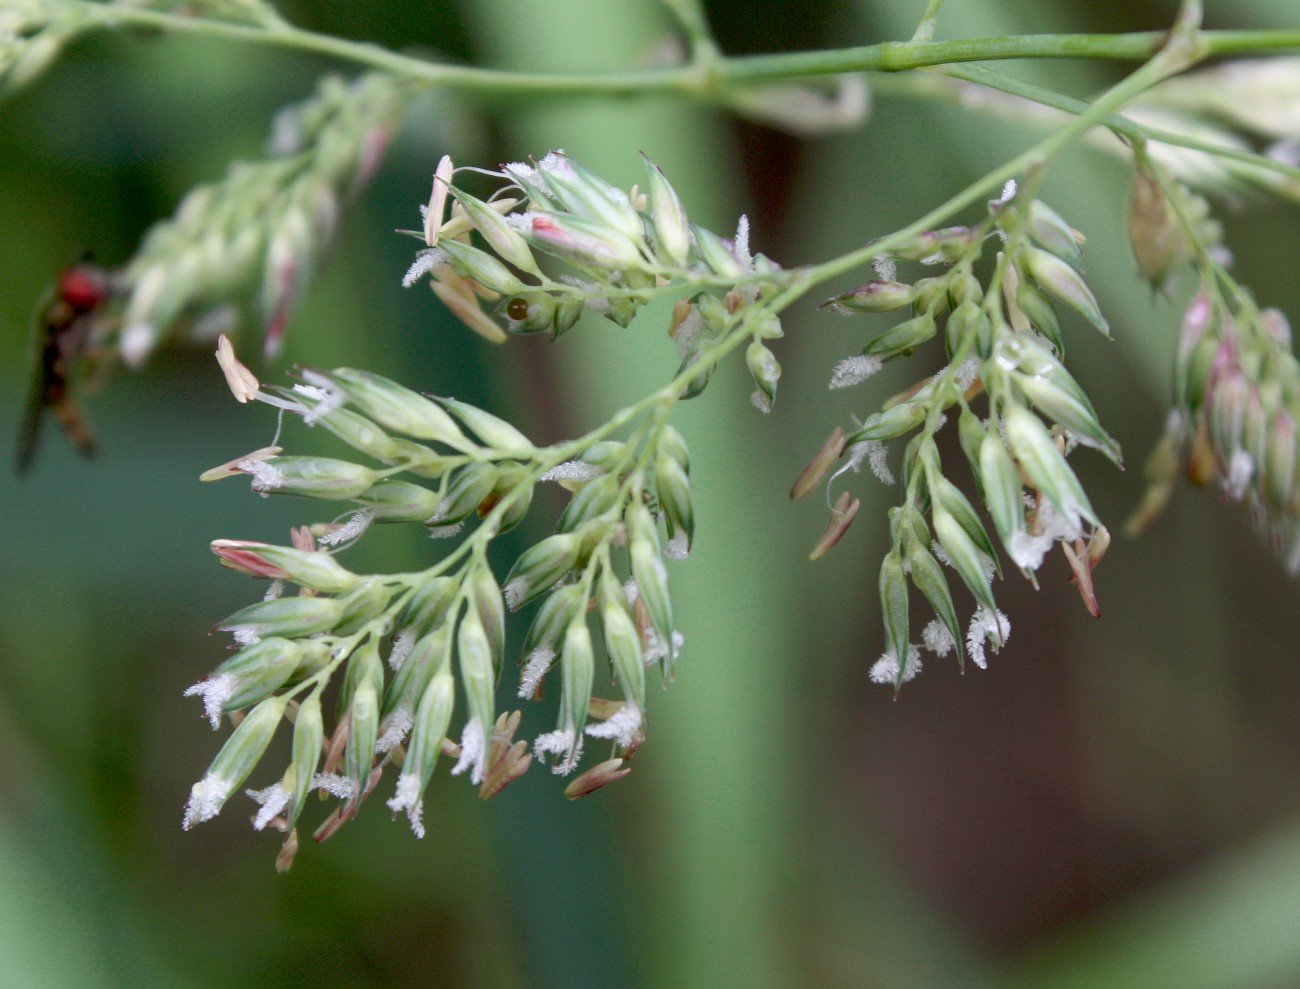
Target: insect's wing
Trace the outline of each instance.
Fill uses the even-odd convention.
[[[98,303],[78,309],[57,293],[50,293],[38,308],[34,322],[33,379],[24,411],[16,454],[16,469],[22,473],[33,464],[45,409],[51,407],[74,446],[86,455],[93,454],[98,447],[71,395],[68,378],[82,356]]]
[[[35,458],[35,453],[46,403],[47,386],[45,369],[38,363],[24,408],[16,453],[15,467],[18,472],[24,472],[30,468]]]
[[[38,304],[32,318],[31,341],[29,359],[32,365],[31,382],[23,412],[15,460],[16,471],[23,472],[30,468],[33,462],[50,385],[49,378],[51,367],[48,357],[48,348],[51,342],[51,316],[58,301],[56,293],[52,290],[46,292]]]

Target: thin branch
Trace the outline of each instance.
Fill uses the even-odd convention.
[[[929,0],[911,40],[913,42],[928,42],[932,40],[937,24],[938,14],[944,0]]]
[[[894,72],[959,62],[1043,58],[1064,58],[1145,61],[1159,52],[1169,38],[1168,31],[1121,34],[1054,34],[928,42],[896,42],[821,51],[708,58],[677,67],[594,73],[527,73],[451,65],[393,52],[373,44],[333,37],[288,26],[250,26],[138,8],[111,6],[89,0],[64,0],[92,14],[100,26],[145,25],[176,32],[313,52],[462,91],[541,95],[571,94],[612,95],[664,92],[704,94],[747,85],[862,71]],[[1208,54],[1221,55],[1300,50],[1300,30],[1206,31],[1197,35]]]

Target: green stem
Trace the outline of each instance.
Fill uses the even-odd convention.
[[[1118,34],[1053,34],[967,39],[938,42],[889,42],[866,46],[814,51],[723,58],[716,69],[720,82],[741,85],[861,71],[894,72],[961,62],[1053,58],[1134,61],[1146,61],[1161,51],[1170,36],[1165,31]],[[1300,49],[1300,30],[1263,30],[1255,31],[1199,31],[1198,38],[1206,55],[1229,55]]]
[[[697,46],[697,58],[689,65],[659,69],[593,73],[527,73],[449,65],[393,52],[376,45],[324,35],[286,25],[250,26],[138,8],[111,6],[91,0],[63,0],[87,12],[100,26],[143,25],[175,32],[312,52],[466,92],[529,94],[625,95],[665,91],[704,94],[746,85],[861,71],[893,72],[961,62],[1037,58],[1069,58],[1146,61],[1162,49],[1169,36],[1166,31],[1119,34],[1053,34],[927,42],[893,42],[831,50],[734,57],[717,56],[710,45]],[[1300,30],[1207,31],[1198,34],[1207,55],[1229,55],[1300,49]]]
[[[958,62],[1042,58],[1072,58],[1141,61],[1148,59],[1161,49],[1167,37],[1166,32],[1142,32],[1126,34],[1058,34],[979,38],[934,42],[888,42],[871,45],[819,51],[747,56],[728,59],[721,72],[726,81],[750,83],[862,71],[894,72]],[[1300,32],[1296,32],[1292,43],[1300,43]]]
[[[391,51],[372,43],[355,41],[291,27],[262,27],[179,15],[141,8],[111,7],[96,0],[62,0],[89,13],[102,28],[115,28],[124,25],[147,26],[179,34],[195,35],[250,44],[293,49],[326,56],[462,91],[544,94],[575,93],[622,95],[645,91],[691,88],[683,85],[684,69],[600,74],[559,74],[514,72],[449,65]]]
[[[1295,50],[1297,31],[1220,30],[1199,32],[1206,56],[1215,56]]]

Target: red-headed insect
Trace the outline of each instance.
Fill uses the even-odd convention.
[[[16,466],[21,473],[33,463],[44,410],[51,409],[73,445],[84,454],[91,455],[96,451],[96,443],[71,393],[71,380],[81,361],[86,357],[94,329],[103,319],[103,307],[113,294],[111,277],[107,270],[85,261],[64,271],[39,307],[34,329],[35,374],[24,417],[17,452]]]

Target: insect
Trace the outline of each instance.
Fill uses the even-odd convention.
[[[47,408],[53,412],[74,446],[88,456],[96,451],[97,445],[72,395],[70,379],[87,354],[93,329],[100,321],[103,306],[114,294],[108,270],[89,262],[82,262],[65,270],[40,305],[34,323],[35,374],[24,416],[17,451],[16,467],[21,473],[32,465],[44,413]]]

